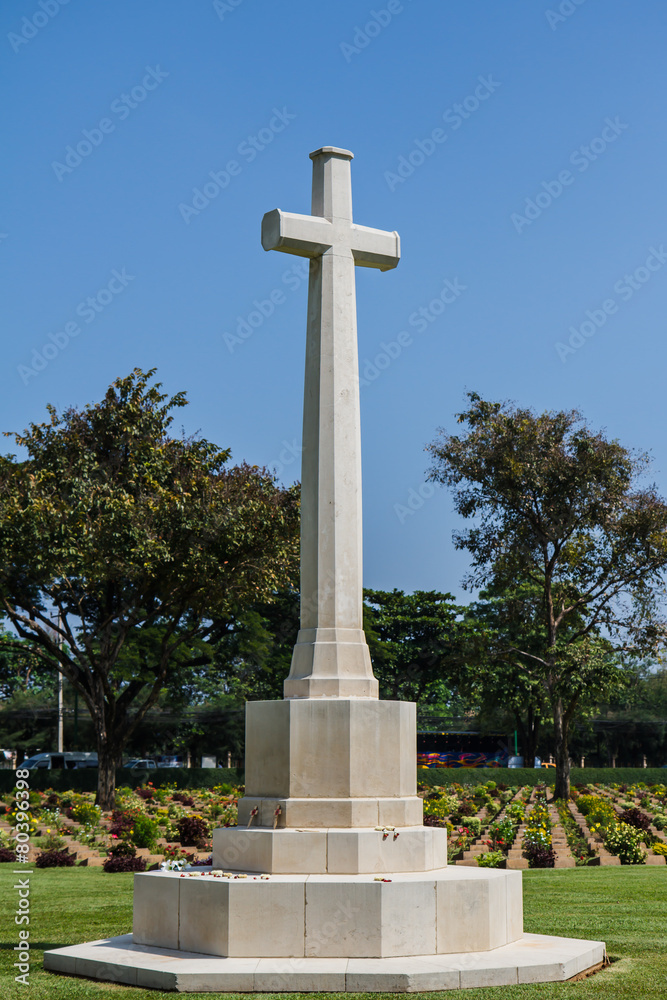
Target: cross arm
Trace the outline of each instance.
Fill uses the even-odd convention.
[[[361,266],[378,268],[383,271],[395,268],[400,261],[400,238],[397,232],[389,232],[367,227],[352,225],[351,230],[351,249],[356,265]]]
[[[262,221],[261,243],[265,250],[275,250],[307,257],[316,257],[321,255],[332,246],[334,239],[333,224],[327,220],[319,217],[282,212],[279,208],[265,214]]]

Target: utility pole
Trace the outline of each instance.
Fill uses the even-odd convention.
[[[58,716],[57,739],[57,751],[61,754],[64,750],[64,709],[63,686],[63,674],[58,669]],[[58,648],[62,651],[62,635],[61,635],[62,621],[60,611],[58,613],[58,625],[57,640]]]

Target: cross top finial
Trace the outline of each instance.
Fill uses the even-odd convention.
[[[326,154],[350,160],[354,158],[354,154],[350,151],[345,149],[331,146],[324,146],[310,153],[309,157],[314,160],[318,155]]]

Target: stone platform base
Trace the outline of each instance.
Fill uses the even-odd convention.
[[[367,875],[273,875],[266,877],[245,873],[230,877],[212,876],[209,869],[200,869],[201,874],[153,871],[134,875],[133,941],[138,945],[227,958],[274,958],[288,961],[309,958],[391,958],[494,950],[523,938],[522,886],[521,873],[490,869],[449,867],[428,872],[395,873],[390,877]]]
[[[194,953],[133,944],[132,935],[127,935],[44,952],[44,968],[49,971],[167,991],[199,992],[414,992],[565,981],[600,965],[606,956],[604,943],[527,934],[514,943],[486,952],[379,959],[343,958],[216,958]]]

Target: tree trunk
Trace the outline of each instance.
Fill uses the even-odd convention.
[[[541,721],[540,717],[535,715],[531,707],[529,708],[525,725],[519,713],[515,712],[516,727],[521,737],[521,747],[523,751],[524,759],[524,767],[529,768],[534,767],[539,731]]]
[[[120,764],[122,751],[106,744],[98,744],[98,785],[96,803],[105,811],[113,810],[115,803],[115,789],[116,769]]]
[[[570,793],[570,768],[567,727],[565,723],[562,700],[558,697],[553,704],[556,775],[554,798],[569,801]]]

